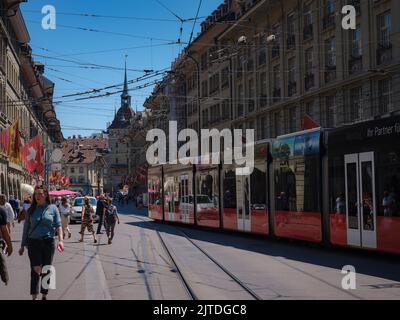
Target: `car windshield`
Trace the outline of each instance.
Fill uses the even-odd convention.
[[[74,204],[73,206],[77,207],[78,206],[83,206],[84,204],[84,198],[77,198],[79,199],[75,199]],[[97,202],[95,198],[90,198],[90,205],[95,206],[96,206]]]
[[[206,195],[199,195],[198,197],[197,195],[197,200],[198,204],[201,204],[212,203],[211,199]]]

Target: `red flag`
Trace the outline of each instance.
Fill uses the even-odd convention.
[[[10,141],[9,156],[11,161],[17,164],[20,164],[22,160],[21,148],[22,146],[20,134],[19,129],[19,121],[18,118],[10,128]]]
[[[66,189],[68,189],[70,185],[70,181],[68,176],[66,176],[64,180],[64,185]]]
[[[27,170],[31,173],[35,171],[40,172],[42,168],[42,161],[41,142],[39,134],[38,136],[37,136],[26,144],[22,149],[22,154]]]
[[[10,145],[10,128],[6,128],[8,129],[2,131],[0,134],[0,141],[1,147],[5,154],[9,155]]]
[[[303,125],[303,130],[307,130],[316,128],[320,128],[321,126],[316,122],[307,114],[304,116]]]

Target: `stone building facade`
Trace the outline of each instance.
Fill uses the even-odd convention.
[[[59,147],[63,139],[59,120],[57,118],[52,101],[54,90],[54,84],[44,76],[44,65],[33,60],[32,55],[32,50],[29,45],[30,38],[19,5],[20,1],[4,0],[0,2],[0,128],[2,132],[18,119],[22,143],[25,143],[39,134],[42,139],[42,144],[48,154],[55,148]],[[36,174],[29,174],[22,165],[13,163],[6,154],[2,153],[0,157],[0,192],[9,195],[14,195],[21,199],[28,185],[32,186],[44,183],[44,178]]]
[[[188,128],[230,128],[255,129],[256,139],[274,138],[280,135],[302,130],[304,116],[308,115],[323,127],[329,128],[348,125],[382,116],[388,116],[399,110],[400,88],[400,2],[391,0],[289,0],[285,1],[273,0],[234,1],[226,0],[203,22],[201,32],[176,60],[172,73],[180,75],[173,80],[184,83],[186,103],[184,120]],[[356,30],[343,30],[342,25],[342,7],[348,4],[354,5],[356,13]]]

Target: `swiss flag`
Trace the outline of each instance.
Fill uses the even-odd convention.
[[[40,172],[43,166],[42,161],[42,153],[41,140],[39,135],[33,139],[26,144],[22,149],[22,153],[23,157],[26,167],[27,170],[31,173],[35,171]]]

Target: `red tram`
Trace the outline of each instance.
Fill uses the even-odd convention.
[[[148,189],[149,193],[149,216],[154,219],[243,232],[343,246],[347,246],[400,254],[400,143],[400,116],[389,117],[331,130],[315,129],[278,137],[272,141],[263,141],[256,144],[254,170],[250,176],[236,176],[235,165],[172,165],[156,166],[149,169]]]

